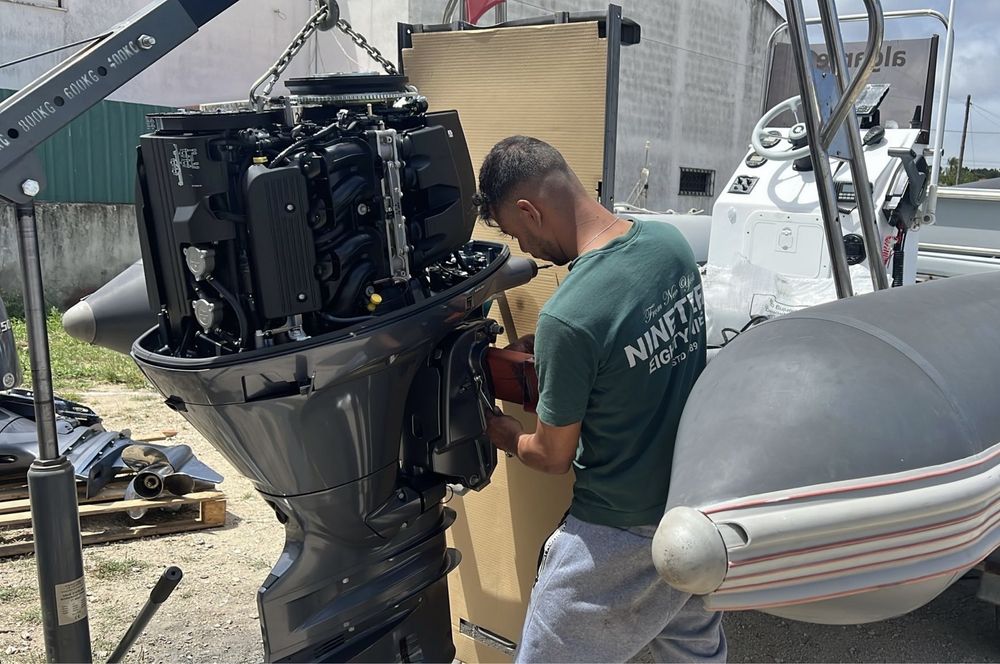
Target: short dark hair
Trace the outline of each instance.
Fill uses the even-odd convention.
[[[536,138],[520,135],[516,135],[503,139],[495,145],[484,159],[479,172],[479,191],[474,198],[480,218],[488,225],[494,225],[495,206],[503,202],[517,186],[527,181],[540,178],[553,172],[572,173],[571,169],[560,152],[550,144]]]

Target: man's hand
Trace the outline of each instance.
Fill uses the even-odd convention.
[[[560,427],[549,426],[538,420],[536,433],[525,434],[519,421],[509,416],[486,413],[487,427],[486,432],[492,444],[510,456],[516,456],[526,465],[536,470],[551,474],[564,474],[569,471],[576,454],[581,428],[580,422]]]
[[[535,334],[530,334],[522,337],[507,346],[504,350],[510,350],[525,353],[531,355],[535,354],[534,353]]]
[[[505,415],[498,415],[486,412],[487,424],[486,433],[490,440],[497,448],[511,456],[517,456],[518,439],[523,432],[521,424],[515,418]]]

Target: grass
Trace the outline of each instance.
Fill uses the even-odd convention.
[[[111,580],[123,578],[135,573],[140,572],[149,567],[149,563],[143,560],[131,558],[126,554],[125,558],[120,560],[102,560],[96,563],[91,573],[94,577],[104,580]]]
[[[17,616],[18,622],[30,624],[34,625],[41,624],[42,620],[41,610],[40,606],[30,606],[20,612]]]
[[[135,390],[149,385],[130,357],[110,350],[87,344],[72,338],[62,329],[60,312],[52,308],[47,321],[54,390],[62,397],[72,399],[78,396],[81,391],[99,385],[120,385]],[[16,340],[23,374],[24,387],[30,387],[31,380],[27,331],[24,319],[11,317],[11,322]]]
[[[272,568],[274,564],[265,560],[258,558],[248,558],[247,562],[250,567],[255,570],[268,570]]]
[[[0,603],[6,603],[28,598],[37,594],[34,588],[26,586],[6,586],[0,588]]]

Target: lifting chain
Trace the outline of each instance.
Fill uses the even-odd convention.
[[[355,44],[363,49],[373,61],[381,65],[385,72],[390,75],[395,75],[398,73],[394,65],[382,55],[378,49],[368,42],[364,36],[359,33],[345,20],[342,18],[337,21],[337,28],[353,40]]]
[[[275,85],[297,55],[310,39],[330,17],[330,7],[323,3],[318,10],[314,13],[278,59],[262,77],[256,81],[250,91],[249,99],[251,106],[258,110],[263,110],[264,102],[270,95]],[[358,32],[343,18],[337,18],[336,27],[349,37],[390,75],[398,74],[395,66],[382,55],[380,51]]]

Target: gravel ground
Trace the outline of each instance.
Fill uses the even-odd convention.
[[[753,612],[727,615],[725,625],[730,647],[730,662],[1000,662],[1000,632],[996,631],[994,607],[975,598],[979,580],[970,576],[956,583],[934,601],[919,610],[897,619],[858,626],[829,626],[800,623]]]
[[[225,528],[87,547],[84,551],[92,635],[98,660],[106,657],[144,601],[161,570],[172,563],[183,567],[185,578],[125,661],[129,662],[260,662],[262,653],[255,592],[282,548],[283,534],[271,511],[250,486],[180,416],[166,408],[154,392],[122,392],[111,389],[81,394],[79,399],[103,415],[109,429],[129,428],[136,434],[175,428],[179,433],[171,442],[190,444],[199,457],[227,477],[221,487],[228,496],[228,513]],[[994,608],[975,599],[978,579],[962,579],[930,605],[899,619],[864,626],[838,627],[801,624],[756,613],[733,614],[726,617],[731,662],[1000,662],[1000,633],[996,632]],[[33,557],[0,560],[0,663],[44,662],[44,655]]]
[[[179,434],[168,442],[189,444],[199,458],[223,474],[226,479],[220,486],[228,498],[226,524],[223,528],[84,547],[92,641],[95,645],[95,660],[106,658],[148,596],[148,592],[164,568],[175,563],[184,570],[184,579],[125,660],[129,662],[260,662],[263,656],[255,592],[280,553],[284,535],[271,510],[252,488],[184,419],[163,405],[160,396],[152,392],[121,392],[110,386],[107,391],[82,393],[79,399],[102,415],[108,429],[130,428],[136,435],[174,428]],[[44,662],[44,653],[33,557],[0,560],[0,662]]]

